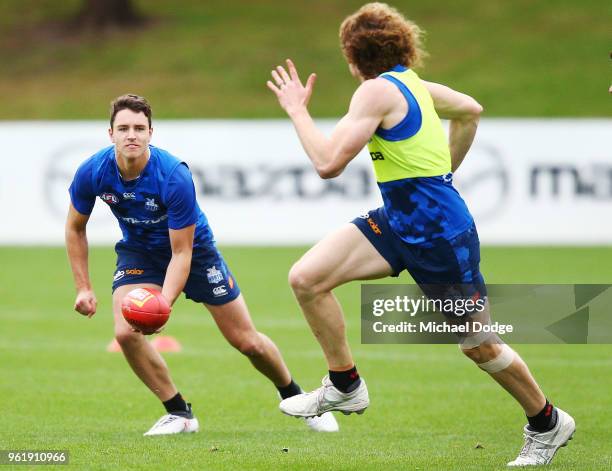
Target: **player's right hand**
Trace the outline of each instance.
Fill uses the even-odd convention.
[[[74,308],[77,312],[90,318],[95,314],[97,306],[97,300],[95,295],[92,290],[83,290],[78,293],[75,301]]]
[[[305,85],[302,84],[299,75],[295,66],[291,60],[287,58],[286,62],[288,73],[283,66],[277,66],[271,73],[273,81],[268,80],[267,83],[268,88],[275,93],[279,101],[280,106],[290,115],[295,111],[307,107],[312,94],[314,85],[316,78],[316,74],[310,74]]]

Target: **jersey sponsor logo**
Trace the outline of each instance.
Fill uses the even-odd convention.
[[[228,292],[224,285],[223,285],[213,288],[212,292],[215,297],[220,297],[226,295]]]
[[[126,200],[135,200],[136,198],[135,193],[133,192],[124,192],[123,195],[123,199]]]
[[[165,214],[155,219],[144,220],[140,220],[135,218],[129,217],[121,217],[121,220],[127,223],[134,224],[141,224],[148,225],[160,223],[168,218],[167,214]]]
[[[132,269],[120,270],[116,271],[115,275],[114,273],[113,281],[117,281],[121,279],[127,275],[140,275],[144,274],[144,269],[133,268]]]
[[[145,198],[146,200],[145,205],[145,209],[149,210],[150,211],[156,211],[159,209],[159,205],[157,204],[156,203],[154,198]]]
[[[442,177],[444,182],[448,183],[452,183],[453,178],[453,174],[454,173],[450,172],[448,173]]]
[[[209,283],[214,284],[221,282],[223,279],[223,274],[220,270],[216,269],[216,266],[213,266],[213,267],[206,269],[207,278]]]
[[[384,157],[382,153],[380,152],[370,152],[371,160],[374,161],[384,160]]]
[[[105,192],[100,195],[101,199],[108,204],[117,204],[119,201],[118,197],[112,193]]]
[[[367,221],[370,227],[375,234],[380,235],[382,234],[382,232],[378,225],[372,218],[368,218]]]
[[[370,218],[369,213],[366,213],[362,215],[357,216],[360,217],[358,218],[364,219],[366,220]]]

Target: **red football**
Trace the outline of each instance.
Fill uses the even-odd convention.
[[[127,322],[135,328],[145,334],[151,334],[156,332],[168,321],[171,310],[171,308],[167,301],[159,291],[151,288],[138,288],[129,292],[122,301],[122,313]]]

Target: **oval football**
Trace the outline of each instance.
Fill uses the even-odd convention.
[[[134,327],[144,333],[152,333],[158,330],[165,325],[169,318],[169,313],[156,313],[134,309],[128,305],[122,311],[125,319]]]
[[[129,292],[122,301],[122,313],[127,322],[135,328],[146,334],[150,334],[155,332],[161,328],[168,320],[171,308],[167,301],[159,291],[149,288],[138,288]]]

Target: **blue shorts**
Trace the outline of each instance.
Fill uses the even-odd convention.
[[[190,273],[183,291],[188,299],[212,305],[223,305],[237,298],[241,292],[235,279],[215,245],[211,244],[203,248],[194,248],[192,258]],[[142,283],[152,283],[162,286],[166,275],[166,270],[171,258],[171,253],[147,250],[135,247],[119,242],[115,247],[117,258],[116,270],[114,275],[112,288],[113,292],[120,286],[124,285]]]
[[[459,296],[474,298],[486,296],[486,286],[479,268],[480,258],[480,244],[475,225],[451,239],[438,238],[421,244],[408,244],[392,231],[383,206],[357,218],[352,221],[392,267],[394,277],[397,277],[405,268],[429,298],[445,298]]]

